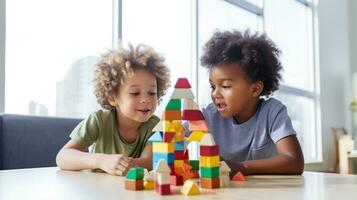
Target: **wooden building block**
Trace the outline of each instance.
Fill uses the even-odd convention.
[[[175,147],[175,151],[184,151],[184,142],[182,141],[176,141],[174,147]]]
[[[175,141],[174,140],[174,139],[176,135],[176,132],[163,132],[163,140],[161,141],[166,142],[170,143]]]
[[[142,180],[138,180],[126,179],[125,182],[125,189],[130,190],[143,190],[144,188],[143,184],[143,180],[141,179]]]
[[[193,178],[200,178],[199,174],[199,170],[191,170],[191,172],[193,175],[192,179]]]
[[[181,114],[181,110],[165,110],[162,115],[161,120],[170,120],[168,121],[175,120],[181,120],[182,118]]]
[[[176,132],[175,138],[175,142],[185,141],[184,140],[185,136],[184,132]]]
[[[171,99],[168,103],[166,107],[166,110],[181,110],[181,99]]]
[[[220,186],[220,181],[219,177],[213,178],[205,178],[201,177],[200,179],[201,187],[203,188],[207,188],[212,189],[221,187]]]
[[[187,78],[178,78],[178,79],[175,85],[175,88],[191,88],[191,86]]]
[[[153,132],[157,131],[158,132],[166,132],[164,131],[170,132],[171,122],[166,120],[160,120],[158,124],[152,129]]]
[[[159,160],[157,165],[155,169],[155,173],[164,173],[168,174],[172,171],[171,170],[166,161],[162,159],[160,160]]]
[[[219,149],[218,145],[209,146],[201,145],[200,146],[200,155],[203,156],[212,156],[219,155]]]
[[[174,162],[174,153],[166,154],[168,153],[159,153],[153,152],[153,162],[155,165],[154,164],[153,169],[156,169],[156,165],[161,159],[165,160],[168,165],[173,164]]]
[[[194,181],[190,180],[186,180],[184,184],[182,188],[181,187],[181,192],[187,196],[192,195],[196,195],[200,194],[200,191],[197,185]]]
[[[198,104],[192,99],[184,99],[183,102],[183,110],[200,110]]]
[[[183,110],[182,120],[205,120],[205,119],[201,111],[199,110]]]
[[[185,89],[187,88],[180,89],[182,88],[175,88],[171,96],[171,99],[193,99],[195,98],[193,92],[192,93],[191,89]]]
[[[150,190],[154,189],[155,185],[155,181],[144,181],[143,185],[145,190]]]
[[[134,168],[130,168],[126,175],[126,178],[129,179],[134,180],[143,179],[144,177],[144,168],[140,167],[136,167]]]
[[[215,141],[214,140],[213,135],[208,133],[209,134],[205,134],[201,140],[200,143],[200,145],[207,146],[212,146],[216,145]]]
[[[171,193],[170,184],[160,185],[157,183],[155,183],[155,190],[158,194],[163,195],[170,195]]]
[[[193,131],[189,136],[187,139],[187,141],[195,141],[200,142],[205,134],[207,134],[206,132],[200,131]]]
[[[220,187],[225,187],[229,186],[230,180],[229,174],[220,174],[220,178],[219,176],[220,182]]]
[[[177,175],[171,175],[170,177],[170,181],[171,185],[174,185],[179,186],[183,185],[183,176]]]
[[[204,167],[200,167],[201,177],[206,178],[214,178],[219,177],[219,167],[214,167],[210,168]]]
[[[219,172],[220,170],[220,175],[224,174],[228,174],[228,176],[231,170],[229,166],[227,165],[225,161],[220,161],[220,165]]]
[[[199,160],[189,160],[189,164],[190,164],[192,170],[199,170],[200,163]]]
[[[208,128],[205,120],[198,120],[196,121],[189,121],[189,131],[201,131],[208,132]]]
[[[174,167],[177,168],[182,168],[184,163],[184,161],[183,160],[179,160],[175,159],[174,162]]]
[[[220,158],[217,154],[216,156],[200,156],[200,163],[201,167],[219,167],[220,165]]]
[[[153,148],[153,153],[174,153],[174,144],[173,142],[167,143],[169,142],[155,142],[152,144]]]
[[[246,181],[246,179],[242,172],[238,171],[240,172],[238,172],[233,176],[232,180],[235,181]]]
[[[156,182],[161,185],[168,184],[170,184],[170,174],[164,173],[157,173],[156,178]]]

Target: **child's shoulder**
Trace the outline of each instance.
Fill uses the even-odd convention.
[[[280,111],[282,109],[286,109],[286,107],[282,102],[275,98],[272,97],[268,99],[263,99],[259,100],[261,101],[261,109],[268,111]]]

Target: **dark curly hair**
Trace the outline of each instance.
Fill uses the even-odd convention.
[[[278,89],[281,78],[280,70],[282,70],[282,66],[278,58],[280,57],[281,52],[271,40],[264,34],[250,34],[249,29],[243,33],[235,30],[233,31],[216,32],[212,37],[205,45],[203,49],[204,53],[201,59],[201,64],[206,68],[210,69],[219,65],[238,62],[241,67],[251,81],[263,81],[264,87],[261,96],[268,96]]]

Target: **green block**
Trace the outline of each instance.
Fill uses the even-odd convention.
[[[199,160],[189,160],[189,163],[192,168],[192,170],[199,170]]]
[[[144,168],[140,167],[135,167],[137,168],[133,168],[129,169],[129,170],[126,176],[127,179],[138,180],[143,179],[144,177]]]
[[[181,99],[171,99],[167,105],[166,108],[166,110],[181,110]]]
[[[200,167],[200,173],[201,177],[208,178],[214,178],[219,177],[219,167],[208,168],[206,167]]]

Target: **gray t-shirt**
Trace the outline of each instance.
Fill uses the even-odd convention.
[[[213,135],[215,141],[219,146],[220,155],[225,159],[237,162],[267,158],[277,155],[277,151],[275,143],[281,139],[290,135],[297,135],[292,125],[290,117],[288,115],[286,107],[279,101],[273,98],[267,100],[261,99],[259,103],[259,106],[254,116],[247,121],[239,125],[232,117],[224,119],[217,110],[216,106],[212,103],[207,106],[207,108],[203,109],[203,113],[208,124],[209,130]]]

